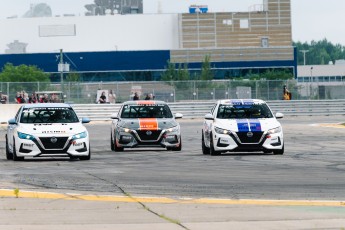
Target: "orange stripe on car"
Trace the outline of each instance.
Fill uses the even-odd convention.
[[[139,120],[139,127],[140,125],[139,129],[142,130],[158,130],[158,122],[156,118],[142,118],[140,119]]]

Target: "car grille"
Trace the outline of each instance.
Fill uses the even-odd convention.
[[[264,132],[252,132],[253,136],[252,137],[248,137],[247,134],[249,132],[238,132],[236,133],[242,144],[243,143],[259,143],[262,137],[263,133]]]
[[[161,133],[161,130],[151,130],[153,131],[147,130],[138,130],[136,131],[138,135],[142,141],[149,141],[158,140],[159,137]]]
[[[55,137],[57,142],[53,143],[52,140],[53,137],[40,137],[40,140],[43,145],[45,149],[63,149],[67,141],[68,137]]]

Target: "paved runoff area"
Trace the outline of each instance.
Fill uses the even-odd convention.
[[[179,229],[201,230],[221,229],[345,229],[345,183],[343,179],[345,167],[345,154],[343,148],[343,138],[345,130],[341,124],[345,119],[341,117],[300,117],[282,119],[286,144],[286,151],[282,157],[269,154],[228,154],[212,157],[201,153],[200,137],[202,120],[181,120],[183,139],[183,152],[168,152],[160,150],[126,150],[122,153],[110,152],[109,139],[109,122],[98,122],[89,125],[93,155],[89,162],[55,158],[43,159],[29,159],[23,162],[6,161],[4,153],[4,140],[5,128],[1,126],[0,189],[0,230],[24,229],[28,230],[117,229],[121,230],[156,229],[172,230]]]

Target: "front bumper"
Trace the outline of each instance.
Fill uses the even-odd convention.
[[[250,139],[253,137],[247,137],[249,138],[244,137],[244,133],[219,134],[217,133],[212,135],[214,146],[215,151],[232,152],[247,152],[262,151],[281,150],[284,144],[283,141],[283,135],[281,131],[281,133],[271,134],[269,135],[264,133],[258,134],[257,133],[258,137],[254,140]]]
[[[168,148],[179,147],[181,143],[181,136],[179,132],[168,132],[165,130],[147,130],[143,131],[137,130],[132,130],[129,132],[118,132],[116,136],[116,142],[118,147],[130,148],[147,147],[159,147]]]
[[[74,140],[72,140],[72,137],[54,136],[54,137],[43,136],[45,137],[37,137],[33,140],[19,139],[21,138],[16,137],[16,152],[17,156],[22,157],[36,157],[45,155],[49,155],[66,154],[70,156],[89,156],[89,141],[88,137]],[[57,139],[56,143],[49,142],[52,137]]]

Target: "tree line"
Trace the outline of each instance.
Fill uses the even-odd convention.
[[[310,43],[304,42],[305,43],[299,42],[293,42],[293,46],[297,47],[298,65],[304,65],[304,53],[305,51],[305,59],[306,65],[321,65],[334,64],[336,60],[345,59],[345,46],[339,44],[335,44],[335,45],[326,39],[319,41],[311,41]]]

